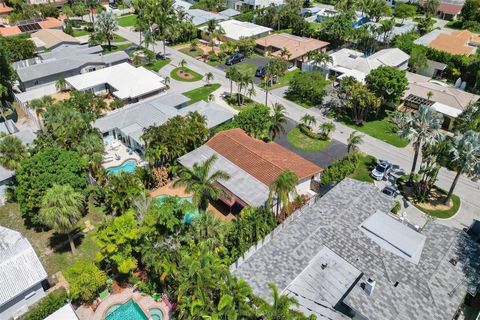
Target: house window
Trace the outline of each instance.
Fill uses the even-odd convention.
[[[27,300],[35,296],[36,292],[33,292],[29,293],[29,294],[25,296],[25,300]]]

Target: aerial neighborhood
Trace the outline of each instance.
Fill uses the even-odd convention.
[[[480,2],[473,0],[0,0],[0,320],[205,320],[480,320]]]

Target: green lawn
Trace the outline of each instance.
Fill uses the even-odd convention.
[[[312,106],[312,105],[308,103],[295,98],[287,94],[284,95],[284,98],[297,104],[307,109],[311,108]]]
[[[193,50],[189,47],[185,48],[179,49],[179,51],[188,55],[192,57],[196,58],[203,55],[204,53],[202,49],[198,48],[196,48]]]
[[[329,117],[333,117],[335,118],[344,124],[352,128],[397,147],[402,148],[408,145],[408,140],[400,137],[398,133],[397,134],[398,129],[396,125],[390,121],[391,117],[391,112],[387,112],[384,118],[377,120],[369,121],[359,125],[354,123],[348,119],[344,116],[334,114],[330,112]]]
[[[301,70],[299,69],[295,69],[291,71],[288,71],[281,77],[277,80],[277,82],[270,86],[269,87],[270,90],[286,86],[288,86],[295,75],[301,72]],[[265,88],[265,82],[261,82],[260,84],[259,82],[259,87]]]
[[[74,259],[83,258],[93,259],[98,250],[95,236],[97,228],[78,238],[75,240],[77,251],[76,255],[73,258],[67,241],[63,247],[51,252],[51,243],[53,246],[66,240],[66,237],[56,235],[52,230],[46,231],[37,231],[25,225],[18,204],[14,203],[8,203],[0,208],[0,225],[18,231],[28,239],[34,248],[48,274],[51,275],[59,271],[63,271],[70,266]],[[103,214],[101,210],[93,205],[91,200],[89,207],[88,214],[78,223],[79,229],[85,226],[84,222],[89,219],[91,224],[98,227],[103,219]]]
[[[201,100],[207,101],[210,94],[216,90],[222,85],[215,83],[214,84],[206,85],[202,87],[194,89],[190,91],[182,93],[185,96],[190,99],[190,104],[197,102]]]
[[[316,30],[320,28],[321,26],[321,24],[316,22],[309,22],[309,25],[313,28],[311,29]]]
[[[244,64],[240,64],[235,66],[238,71],[243,74],[251,76],[253,78],[255,75],[257,68],[258,67],[254,64],[250,64],[246,63]]]
[[[82,29],[73,29],[73,33],[72,36],[74,37],[78,37],[88,35],[90,35],[90,32],[86,31],[88,30]]]
[[[134,26],[135,23],[137,18],[137,15],[133,14],[132,15],[128,15],[122,16],[118,18],[118,22],[119,26],[125,27],[129,27]]]
[[[116,34],[115,33],[113,40],[112,38],[112,42],[124,42],[128,41],[128,40]]]
[[[323,150],[328,147],[331,142],[330,140],[326,140],[314,139],[309,137],[302,133],[298,127],[291,130],[287,135],[287,139],[290,144],[297,148],[307,152],[317,152]]]
[[[121,51],[131,46],[132,44],[133,43],[129,43],[118,45],[114,45],[116,44],[112,43],[111,50],[109,50],[108,45],[109,44],[106,44],[102,45],[103,51],[103,53],[107,53]]]
[[[171,62],[171,59],[167,58],[168,59],[155,60],[154,62],[145,64],[144,67],[152,71],[158,72],[158,71]]]
[[[377,163],[377,159],[375,157],[368,155],[364,156],[361,156],[358,162],[357,168],[355,170],[349,177],[353,179],[365,182],[373,183],[373,179],[370,175],[371,170],[374,168]]]
[[[172,79],[179,81],[188,82],[193,82],[198,81],[202,79],[202,75],[201,75],[194,71],[186,67],[182,68],[183,67],[178,67],[172,70],[170,75]],[[182,70],[187,73],[189,73],[194,76],[193,77],[189,79],[183,78],[177,75],[177,71],[180,71],[178,70]]]

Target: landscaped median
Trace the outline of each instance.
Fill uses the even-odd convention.
[[[172,70],[170,75],[172,79],[179,81],[188,82],[193,82],[198,81],[202,79],[202,75],[201,75],[194,71],[186,67],[178,67]]]
[[[168,59],[164,59],[156,60],[150,63],[145,64],[144,67],[152,71],[158,72],[158,71],[171,62],[171,59],[167,58]]]

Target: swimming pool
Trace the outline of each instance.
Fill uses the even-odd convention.
[[[171,198],[177,198],[179,202],[182,202],[187,201],[190,203],[192,203],[192,197],[177,197],[169,195],[163,194],[155,197],[155,199],[160,199],[160,202],[162,199]],[[189,212],[184,216],[183,221],[184,224],[190,224],[192,221],[199,213],[198,209],[195,209],[191,212]]]
[[[138,305],[132,300],[128,300],[126,303],[114,305],[108,309],[104,320],[126,320],[124,319],[133,320],[147,320],[149,319]]]
[[[120,165],[119,166],[111,167],[106,169],[107,173],[114,174],[115,174],[122,171],[125,172],[129,173],[133,172],[136,168],[137,167],[137,163],[135,160],[131,159],[129,160],[127,160]]]

